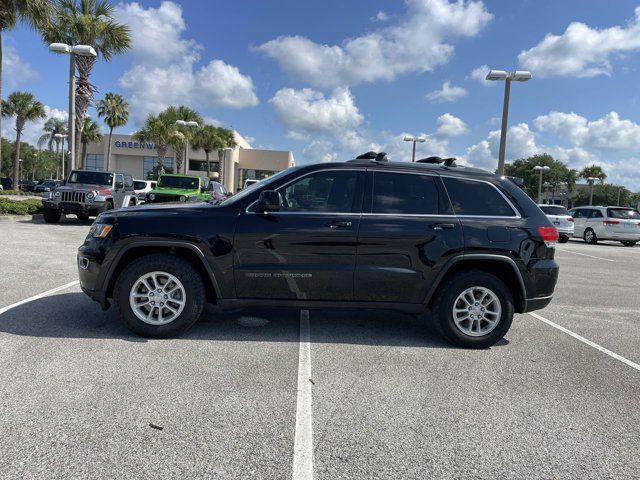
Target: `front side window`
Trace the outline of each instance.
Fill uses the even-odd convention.
[[[346,170],[334,170],[313,173],[295,181],[288,185],[279,189],[282,199],[281,211],[288,212],[313,212],[348,213],[353,211],[359,172]]]
[[[516,215],[513,209],[494,186],[486,182],[470,180],[461,178],[443,177],[442,179],[445,185],[454,209],[455,215],[472,216],[503,216],[512,217]]]
[[[385,214],[421,214],[426,215],[439,213],[439,196],[437,187],[433,177],[426,175],[409,174],[386,172],[374,172],[372,199],[372,213]]]
[[[595,210],[595,209],[590,212],[589,218],[603,218],[603,217],[602,213],[598,210]]]

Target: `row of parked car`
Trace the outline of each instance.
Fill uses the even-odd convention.
[[[564,207],[559,205],[539,205],[539,206],[559,232],[559,243],[566,243],[571,237],[582,238],[586,243],[596,244],[601,240],[620,241],[624,246],[633,247],[640,239],[640,213],[633,208],[616,206],[582,206],[568,210]]]

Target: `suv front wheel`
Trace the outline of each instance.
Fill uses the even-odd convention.
[[[511,325],[514,313],[513,296],[505,284],[495,276],[479,270],[467,270],[456,273],[441,284],[433,303],[433,319],[436,329],[444,339],[455,345],[467,348],[488,348],[504,337]]]
[[[188,261],[172,255],[156,254],[139,258],[126,267],[118,277],[114,290],[114,300],[120,317],[129,329],[145,337],[160,338],[172,337],[190,328],[201,315],[205,299],[204,285],[199,273]]]

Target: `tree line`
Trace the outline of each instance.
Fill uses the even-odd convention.
[[[114,55],[125,53],[131,46],[130,29],[113,18],[114,6],[107,0],[1,0],[0,5],[0,58],[2,58],[2,35],[20,22],[38,32],[46,45],[57,42],[72,45],[92,45],[96,51],[97,57],[74,55],[74,70],[76,77],[75,127],[75,165],[81,169],[85,164],[87,144],[103,140],[100,126],[87,116],[88,107],[92,105],[96,87],[90,83],[91,72],[98,58],[108,62]],[[207,177],[210,173],[209,153],[217,150],[220,167],[223,149],[236,147],[232,132],[225,128],[205,124],[200,114],[185,106],[171,107],[156,115],[149,115],[144,124],[134,135],[139,140],[155,142],[158,156],[157,172],[164,172],[164,157],[169,148],[173,148],[176,155],[177,171],[181,171],[184,147],[188,141],[197,149],[202,149],[206,152]],[[16,138],[12,145],[8,142],[0,142],[0,173],[11,172],[15,188],[19,188],[20,160],[28,161],[22,136],[27,123],[46,118],[45,105],[28,92],[17,91],[2,100],[2,66],[0,61],[0,132],[3,118],[15,117]],[[128,104],[123,97],[116,93],[109,92],[94,107],[108,128],[108,149],[105,170],[111,167],[111,139],[114,129],[126,125],[129,117]],[[60,119],[52,117],[45,122],[44,131],[38,142],[38,148],[46,147],[49,152],[64,157],[65,136],[68,130],[67,123]],[[50,166],[38,165],[32,176],[51,174]],[[175,124],[178,120],[199,122],[196,130]],[[64,168],[63,163],[56,162],[56,174],[59,179]],[[41,158],[51,160],[51,155],[43,153]],[[29,157],[34,153],[29,149]]]

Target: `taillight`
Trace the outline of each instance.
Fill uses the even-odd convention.
[[[551,248],[555,246],[559,238],[559,234],[557,229],[552,226],[542,226],[537,229],[540,236],[541,236],[547,247]]]
[[[603,225],[608,226],[614,225],[618,225],[620,222],[616,220],[604,220],[603,223]]]
[[[574,222],[574,221],[573,217],[568,217],[565,219],[569,222]]]

